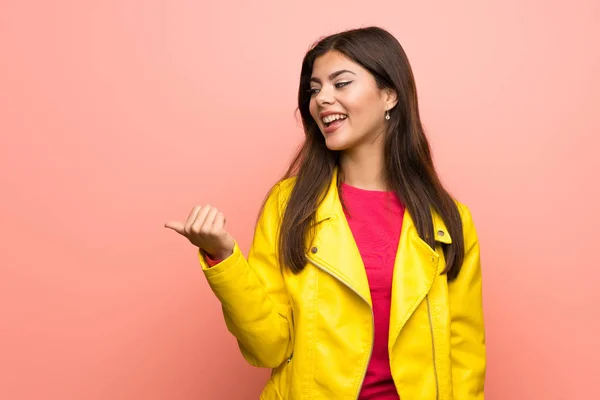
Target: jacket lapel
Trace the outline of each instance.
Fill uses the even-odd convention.
[[[419,237],[417,229],[409,212],[405,211],[404,219],[395,262],[392,286],[392,299],[390,317],[389,346],[392,348],[403,327],[417,307],[429,292],[436,275],[440,273],[438,253]],[[433,211],[433,219],[434,233],[437,241],[445,243],[451,243],[451,238],[442,219],[437,213]]]
[[[307,256],[311,262],[340,281],[361,297],[371,306],[371,298],[368,280],[362,258],[344,214],[341,204],[337,187],[337,169],[329,188],[316,214],[317,223],[314,240],[308,249]]]

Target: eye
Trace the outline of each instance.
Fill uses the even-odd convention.
[[[314,95],[318,93],[320,89],[314,88],[310,88],[309,90],[308,88],[308,93],[310,93],[310,95]]]
[[[348,81],[344,82],[339,82],[335,84],[335,87],[339,89],[340,89],[352,83],[352,81]]]

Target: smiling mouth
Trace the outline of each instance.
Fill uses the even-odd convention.
[[[322,118],[322,121],[326,128],[327,127],[328,127],[335,123],[339,121],[340,122],[346,119],[348,115],[342,114],[333,114]]]

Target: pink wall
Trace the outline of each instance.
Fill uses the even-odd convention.
[[[600,399],[597,380],[600,336],[597,246],[599,241],[600,49],[600,3],[593,0],[564,2],[555,0],[372,2],[356,1],[252,2],[130,1],[40,2],[7,0],[0,2],[0,181],[2,191],[0,257],[0,399],[74,399],[256,399],[268,372],[247,367],[224,326],[218,305],[200,273],[192,246],[162,225],[168,219],[185,218],[192,205],[210,202],[227,212],[230,229],[247,250],[258,206],[270,184],[281,174],[301,136],[294,114],[296,88],[302,54],[313,40],[324,34],[361,25],[378,24],[391,30],[401,40],[412,61],[421,95],[422,112],[443,179],[474,213],[482,243],[489,352],[487,399]]]

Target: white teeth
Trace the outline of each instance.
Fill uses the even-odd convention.
[[[322,118],[323,123],[328,124],[336,120],[341,119],[346,119],[347,117],[346,115],[342,114],[332,114]]]

